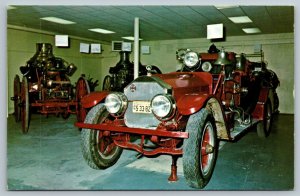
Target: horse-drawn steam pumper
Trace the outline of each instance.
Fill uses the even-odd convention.
[[[23,76],[21,83],[20,78],[17,74],[14,79],[14,96],[11,98],[14,102],[14,113],[16,121],[22,121],[22,132],[27,133],[29,128],[30,114],[35,111],[45,115],[51,114],[62,115],[63,118],[68,118],[70,114],[77,114],[77,120],[80,121],[83,111],[80,102],[81,98],[89,93],[90,93],[88,83],[84,77],[80,77],[77,82],[75,88],[68,77],[73,75],[77,68],[74,64],[70,64],[61,58],[55,57],[52,52],[52,45],[48,43],[36,43],[36,54],[28,61],[25,66],[21,66],[20,70]]]
[[[103,92],[91,93],[82,99],[82,106],[88,108],[93,107],[88,113],[84,123],[76,123],[77,126],[82,128],[82,150],[84,158],[89,166],[96,169],[105,169],[115,164],[124,149],[132,149],[146,156],[152,156],[160,154],[171,155],[172,159],[170,181],[177,181],[177,169],[176,162],[178,157],[182,156],[184,175],[189,186],[196,188],[204,188],[212,176],[217,157],[219,140],[234,141],[251,127],[256,128],[258,136],[263,138],[267,137],[270,133],[273,114],[278,112],[279,101],[276,91],[279,81],[275,73],[267,68],[265,62],[252,62],[247,59],[247,55],[243,54],[238,55],[232,52],[227,52],[223,49],[214,53],[199,53],[189,50],[183,55],[183,67],[180,71],[164,74],[140,76],[125,87],[123,92]]]

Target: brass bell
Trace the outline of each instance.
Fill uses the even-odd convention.
[[[216,65],[225,65],[232,64],[232,62],[227,58],[227,54],[224,49],[223,47],[220,52],[218,54],[218,59],[213,63]]]

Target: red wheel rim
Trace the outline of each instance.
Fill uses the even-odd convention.
[[[203,134],[201,140],[201,149],[200,160],[201,170],[204,175],[207,175],[211,169],[213,161],[214,155],[215,155],[214,150],[215,152],[214,146],[215,148],[214,132],[212,124],[209,121],[205,126],[203,132]]]
[[[110,137],[106,137],[102,135],[102,132],[98,132],[97,136],[98,152],[98,153],[102,158],[107,159],[111,159],[111,157],[115,154],[116,146],[113,141]]]

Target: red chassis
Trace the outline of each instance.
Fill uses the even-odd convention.
[[[81,102],[84,108],[92,108],[88,114],[84,123],[78,122],[76,126],[82,128],[83,155],[87,162],[92,168],[99,169],[110,167],[118,160],[123,148],[132,149],[144,155],[149,156],[160,154],[170,154],[173,158],[169,180],[177,181],[176,168],[176,161],[179,156],[183,156],[184,175],[189,185],[195,188],[203,188],[209,181],[215,165],[218,148],[218,140],[234,140],[249,128],[257,125],[258,136],[265,137],[269,135],[272,114],[279,108],[275,104],[276,87],[270,83],[262,85],[262,79],[266,79],[267,70],[259,72],[254,71],[256,64],[249,61],[243,61],[242,67],[232,66],[238,61],[233,53],[229,53],[228,58],[230,63],[225,63],[208,71],[198,70],[143,76],[136,79],[125,88],[124,93],[95,92],[84,97]],[[202,65],[206,62],[218,62],[220,55],[212,54],[200,54]],[[114,106],[120,104],[119,110],[114,112]],[[136,138],[141,139],[137,142]]]

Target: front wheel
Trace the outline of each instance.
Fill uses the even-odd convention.
[[[188,185],[194,188],[204,188],[209,181],[213,173],[214,168],[216,161],[218,149],[218,145],[216,132],[216,128],[214,119],[211,114],[207,109],[203,108],[198,112],[190,116],[187,125],[186,130],[189,134],[189,138],[184,140],[183,147],[183,165],[184,175],[187,181]]]
[[[272,120],[272,109],[271,102],[268,100],[265,105],[264,108],[264,114],[263,121],[259,122],[257,125],[257,133],[260,138],[265,138],[270,135]]]
[[[103,135],[101,131],[88,129],[82,129],[81,136],[81,143],[83,156],[88,165],[92,168],[97,169],[104,169],[109,167],[115,164],[119,158],[121,154],[123,149],[116,145],[114,143],[111,137]],[[103,123],[105,119],[109,118],[109,114],[105,108],[104,104],[98,104],[89,111],[84,122],[91,124],[98,124]]]

